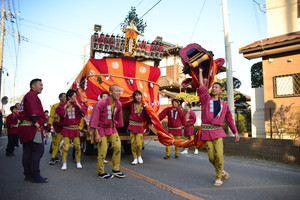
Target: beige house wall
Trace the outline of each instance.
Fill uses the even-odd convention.
[[[268,57],[264,57],[263,60],[263,66],[264,88],[264,102],[267,103],[267,102],[272,101],[277,105],[286,104],[284,105],[294,103],[295,106],[300,106],[300,97],[290,97],[274,98],[274,88],[273,77],[275,76],[291,74],[300,73],[300,50],[296,52],[293,52],[293,54],[288,53],[282,54],[276,56]],[[288,62],[289,59],[292,62]]]
[[[268,25],[268,37],[272,37],[298,31],[300,30],[300,18],[298,18],[298,0],[266,0],[266,8],[267,12],[266,13]]]
[[[295,74],[300,73],[300,50],[297,51],[286,53],[270,57],[264,57],[263,60],[264,91],[265,115],[265,123],[266,137],[285,139],[295,138],[294,133],[299,131],[300,104],[300,97],[274,97],[275,84],[272,77],[283,75]]]

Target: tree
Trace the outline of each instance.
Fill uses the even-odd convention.
[[[248,108],[249,108],[249,104],[246,102],[249,101],[246,96],[241,93],[235,93],[234,96],[235,114],[238,131],[242,133],[249,132],[251,132],[251,130],[247,128],[250,127],[251,129],[251,126],[249,126],[249,123],[251,123],[251,115],[249,115],[250,111]],[[227,94],[226,90],[227,86],[227,79],[225,78],[219,81],[221,84],[224,91],[220,96],[224,101],[227,101]],[[234,89],[238,89],[241,85],[241,81],[238,79],[234,77],[233,78],[233,87]]]
[[[240,88],[241,84],[241,81],[238,79],[234,77],[233,78],[233,88],[236,89]],[[227,86],[227,78],[224,78],[220,80],[221,85],[223,86],[223,90],[227,91],[226,90]]]
[[[144,33],[144,29],[145,29],[147,25],[146,21],[144,24],[143,19],[139,19],[137,13],[136,14],[136,9],[135,7],[131,7],[131,11],[129,11],[129,12],[125,19],[121,24],[122,27],[129,25],[131,21],[133,21],[135,26],[136,26],[138,31],[142,33]]]
[[[253,64],[251,68],[251,87],[254,88],[262,87],[263,85],[263,73],[262,62],[258,62],[258,63]]]

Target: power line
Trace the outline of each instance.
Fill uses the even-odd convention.
[[[80,54],[78,54],[71,52],[60,49],[46,45],[35,41],[30,39],[30,43],[43,47],[51,50],[58,51],[62,52],[67,54],[74,55],[78,56]]]
[[[266,6],[265,5],[260,3],[255,0],[251,0],[258,5],[261,12],[266,13]]]
[[[163,0],[159,0],[156,4],[149,9],[145,14],[140,17],[141,20],[148,12],[149,12],[161,2]]]
[[[24,40],[20,33],[21,29],[20,20],[20,5],[19,0],[18,1],[18,13],[17,13],[15,5],[14,0],[10,0],[12,1],[13,9],[15,16],[15,21],[18,33],[18,40],[17,55],[15,59],[15,65],[16,63],[15,71],[13,79],[13,91],[12,96],[16,96],[15,95],[17,88],[18,84],[17,83],[17,76],[23,73],[18,73],[19,68],[19,64],[20,52],[20,42]]]
[[[139,9],[139,13],[145,13],[145,11],[146,11],[158,0],[150,0],[152,1],[148,1],[148,2],[144,4],[144,6]]]
[[[18,19],[18,15],[16,11],[14,2],[15,1],[11,0],[13,5],[14,16],[16,20],[15,21],[18,33],[19,35],[19,25],[18,22],[19,24]]]
[[[12,59],[13,55],[14,55],[16,55],[12,53],[10,47],[10,46],[7,40],[5,40],[6,46],[5,44],[6,50],[7,52],[8,50],[8,55],[12,55],[12,56],[9,56],[11,60],[9,61],[12,63],[13,63],[13,59]],[[6,57],[7,57],[7,56],[6,55]]]
[[[33,20],[24,19],[23,23],[23,27],[25,22],[26,23],[33,24],[31,25],[26,24],[28,25],[24,25],[27,26],[37,29],[42,29],[45,31],[51,32],[62,33],[69,35],[81,37],[86,37],[86,35],[80,34],[73,32],[62,29],[57,27],[51,26],[37,22],[31,21]],[[43,28],[40,27],[44,27],[44,29]]]
[[[144,0],[143,0],[135,7],[137,8]]]
[[[255,12],[255,17],[257,28],[259,34],[259,38],[263,37],[262,36],[262,31],[261,30],[259,21],[258,16],[257,10],[254,4],[253,3],[254,14]],[[254,2],[256,3],[255,0]]]
[[[157,5],[163,0],[159,0],[156,4],[149,9],[142,17],[140,17],[141,20],[142,18],[143,17]],[[118,24],[113,30],[113,31],[110,32],[113,33],[122,23],[122,22]],[[135,8],[139,6],[144,0],[142,0]]]
[[[16,23],[12,20],[9,20],[11,27],[11,31],[12,29],[13,33],[17,33],[19,37],[19,32],[16,32],[14,28],[14,23]],[[15,17],[13,13],[11,13],[11,10],[10,1],[8,1],[8,7],[10,12],[9,13],[10,18],[14,18],[15,20]],[[17,56],[17,45],[15,41],[16,40],[13,40],[14,44],[15,53]]]
[[[198,17],[195,25],[191,36],[190,38],[190,42],[192,38],[196,29],[197,25],[201,15],[204,8],[204,6],[206,2],[206,0],[205,0],[203,4]]]
[[[37,27],[33,25],[25,24],[23,22],[22,26],[25,27],[32,29],[33,29],[44,32],[56,34],[62,36],[66,36],[70,37],[70,36],[79,38],[83,39],[83,35],[76,35],[75,33],[71,33],[65,32],[57,31],[54,29],[50,29],[41,27]]]

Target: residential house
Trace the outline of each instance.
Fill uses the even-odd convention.
[[[263,115],[259,116],[254,116],[253,121],[254,126],[264,127],[265,132],[257,134],[262,137],[284,138],[286,136],[292,137],[299,132],[300,112],[300,0],[266,0],[268,31],[269,38],[257,41],[244,47],[240,48],[239,52],[247,59],[262,58],[263,74],[263,78],[264,84],[262,97],[263,95]],[[258,108],[253,113],[261,111]]]

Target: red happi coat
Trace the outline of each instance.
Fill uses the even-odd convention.
[[[194,124],[195,124],[197,119],[196,114],[193,110],[190,110],[189,114],[188,111],[184,112],[184,114],[186,121],[186,125],[184,129],[184,136],[190,136],[194,135]],[[187,120],[188,119],[190,120]]]
[[[219,112],[215,118],[214,115],[214,105],[213,100],[205,86],[203,86],[199,88],[198,87],[197,92],[200,98],[200,101],[202,105],[202,113],[201,111],[202,119],[202,124],[207,124],[223,126],[224,124],[224,119],[226,119],[228,125],[234,134],[238,132],[233,118],[228,105],[227,104],[227,103],[220,99],[221,108]],[[226,134],[222,127],[214,130],[203,130],[202,128],[202,132],[200,138],[202,140],[212,140],[223,137],[226,137]]]
[[[13,127],[13,126],[18,124],[18,114],[11,113],[11,114],[7,116],[6,121],[7,130],[8,134],[18,134],[18,127]]]
[[[80,136],[80,132],[78,128],[76,129],[72,129],[66,127],[70,126],[75,125],[75,126],[80,124],[81,118],[83,113],[81,109],[82,108],[79,108],[77,104],[73,102],[71,105],[72,107],[72,111],[69,107],[65,109],[64,108],[67,103],[68,102],[63,102],[65,103],[60,103],[56,109],[56,113],[59,115],[60,119],[60,121],[63,127],[61,132],[62,136],[71,138],[78,137]]]
[[[43,138],[44,136],[42,133],[43,126],[45,118],[45,116],[41,101],[40,100],[37,93],[32,90],[30,90],[24,97],[21,103],[21,108],[24,108],[23,109],[19,114],[19,119],[22,125],[22,120],[30,121],[31,123],[31,116],[36,116],[36,121],[40,126],[41,134]],[[19,132],[20,142],[23,143],[33,140],[37,129],[35,125],[27,126],[20,125],[19,128]]]
[[[120,101],[116,100],[114,112],[114,114],[112,117],[111,113],[111,109],[110,98],[112,97],[108,97],[98,101],[94,106],[90,121],[90,127],[93,128],[97,129],[100,136],[100,137],[108,135],[111,135],[115,133],[118,133],[116,128],[124,126],[122,112],[122,105]]]
[[[179,108],[176,108],[175,111],[175,116],[173,116],[173,107],[168,107],[166,108],[160,112],[159,117],[160,122],[162,120],[167,116],[168,116],[168,124],[169,130],[168,132],[173,135],[182,135],[182,126],[186,125],[186,121],[184,116],[184,112]],[[176,129],[173,129],[174,128]]]
[[[144,134],[146,129],[145,128],[143,123],[148,120],[148,117],[145,109],[142,104],[140,113],[136,113],[134,106],[135,104],[133,101],[130,106],[131,110],[131,114],[130,115],[129,120],[134,122],[141,123],[141,125],[135,124],[130,124],[130,121],[129,123],[128,130],[132,131],[134,133],[140,133]]]

